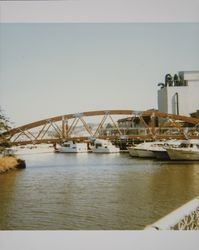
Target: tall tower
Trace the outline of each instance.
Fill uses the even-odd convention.
[[[162,87],[158,90],[158,110],[161,112],[190,116],[190,114],[199,110],[199,71],[182,71],[172,77],[169,73],[165,77],[165,83],[159,84],[158,85]]]

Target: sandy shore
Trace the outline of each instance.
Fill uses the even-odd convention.
[[[0,157],[0,174],[6,172],[10,170],[17,169],[17,168],[19,164],[17,158],[13,156],[3,156],[5,157]]]

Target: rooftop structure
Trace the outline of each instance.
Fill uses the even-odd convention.
[[[191,117],[195,118],[199,118],[199,110],[195,111],[197,112],[191,113]]]

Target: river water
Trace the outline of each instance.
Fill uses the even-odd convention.
[[[44,153],[42,154],[24,154],[22,158],[26,160],[27,168],[23,170],[13,171],[0,175],[0,230],[138,230],[142,229],[147,225],[154,222],[181,205],[199,195],[199,163],[181,162],[162,162],[155,160],[146,160],[130,157],[127,153],[113,154],[93,154],[95,153],[75,154]]]

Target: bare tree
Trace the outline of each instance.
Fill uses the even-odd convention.
[[[11,128],[9,124],[10,124],[9,120],[4,114],[1,108],[0,109],[0,152],[2,152],[5,148],[10,146],[10,141],[6,138],[8,138],[9,129]]]

